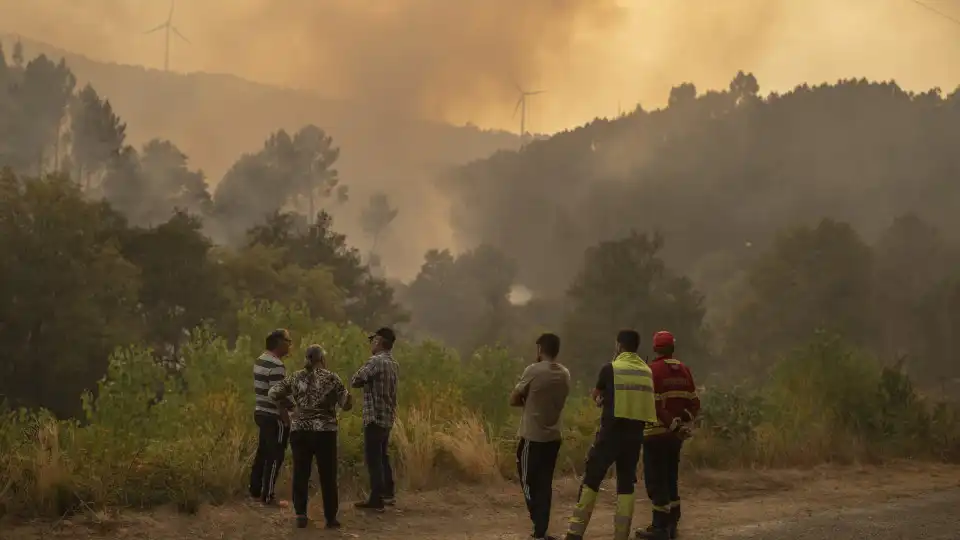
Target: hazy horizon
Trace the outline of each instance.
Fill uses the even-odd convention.
[[[845,78],[892,79],[908,90],[953,89],[960,80],[960,69],[948,60],[960,56],[960,25],[910,0],[847,0],[841,4],[824,0],[790,3],[778,0],[729,0],[720,5],[699,0],[686,0],[668,5],[647,0],[529,1],[521,7],[505,0],[464,1],[455,5],[437,0],[406,0],[387,8],[342,1],[328,2],[241,0],[216,9],[211,2],[178,3],[173,22],[192,43],[171,38],[171,71],[225,73],[267,85],[309,90],[331,98],[357,99],[383,109],[461,125],[469,121],[483,128],[518,131],[515,81],[528,89],[547,90],[529,102],[527,126],[533,132],[552,133],[633,109],[637,102],[650,109],[665,104],[670,87],[691,81],[702,90],[725,87],[736,70],[752,71],[765,93]],[[82,5],[64,0],[37,0],[27,5],[15,0],[0,0],[4,29],[96,60],[163,69],[163,33],[143,34],[164,21],[170,5],[164,1],[89,0]],[[928,6],[960,19],[960,4],[929,0]]]

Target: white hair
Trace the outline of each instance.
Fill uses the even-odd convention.
[[[326,353],[324,349],[320,345],[316,344],[313,344],[306,348],[305,354],[305,358],[309,364],[313,365],[318,364],[321,360],[325,359]]]

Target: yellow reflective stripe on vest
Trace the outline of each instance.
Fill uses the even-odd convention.
[[[696,392],[684,391],[669,391],[655,394],[655,400],[662,400],[674,398],[694,400],[694,399],[698,399],[698,395]]]
[[[668,433],[668,431],[666,428],[659,425],[645,429],[644,434],[646,436],[653,436],[660,435]]]
[[[614,379],[614,417],[654,423],[656,419],[652,374],[650,369],[642,359],[634,353],[621,353],[612,363]]]

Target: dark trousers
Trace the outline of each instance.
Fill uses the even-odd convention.
[[[639,463],[643,441],[642,437],[635,435],[624,435],[613,430],[601,429],[597,434],[593,445],[589,450],[582,484],[594,491],[599,491],[600,486],[610,467],[615,466],[617,486],[617,493],[621,495],[634,493],[637,480],[636,470]]]
[[[517,448],[517,468],[528,512],[533,523],[533,538],[542,538],[546,536],[550,519],[552,499],[552,482],[557,459],[561,444],[561,440],[545,442],[528,441],[520,438]]]
[[[654,528],[665,529],[675,526],[680,517],[680,500],[678,487],[680,455],[682,447],[682,441],[678,438],[671,435],[665,435],[650,438],[645,441],[643,455],[645,487],[653,508],[652,524]]]
[[[373,424],[369,424],[364,427],[364,455],[370,478],[371,494],[368,502],[375,506],[382,506],[385,498],[393,498],[395,494],[395,488],[392,468],[389,461],[388,448],[390,433],[391,429]]]
[[[296,431],[291,434],[291,442],[293,462],[293,504],[297,516],[306,516],[309,496],[309,483],[314,462],[316,462],[325,518],[328,523],[336,521],[338,511],[337,460],[337,431]]]
[[[251,496],[258,497],[265,502],[275,498],[275,486],[280,474],[289,437],[288,427],[282,422],[279,416],[267,413],[257,412],[254,417],[259,430],[258,445],[251,471],[249,490]]]

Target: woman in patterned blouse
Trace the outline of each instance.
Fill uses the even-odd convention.
[[[338,519],[337,452],[338,408],[348,412],[352,407],[351,396],[339,376],[326,368],[325,352],[320,345],[310,345],[306,351],[306,367],[296,372],[289,378],[271,388],[269,394],[278,404],[291,397],[296,411],[292,418],[291,429],[291,443],[293,458],[293,502],[297,517],[297,526],[303,528],[308,525],[307,511],[311,471],[315,458],[319,474],[326,528],[339,528]]]

